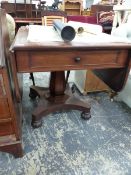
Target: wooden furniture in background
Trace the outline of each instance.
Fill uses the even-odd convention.
[[[83,1],[81,0],[64,0],[63,3],[63,8],[65,12],[66,10],[67,14],[68,15],[81,15],[81,13],[83,9]]]
[[[14,3],[11,3],[4,1],[1,2],[1,8],[6,10],[6,12],[10,14],[14,17],[19,18],[41,18],[41,5],[39,5],[39,8],[37,8],[35,4],[34,5],[32,0],[28,1],[27,0],[23,0],[23,3],[19,3],[19,0],[14,0]],[[41,0],[37,0],[40,2],[38,3],[41,4]]]
[[[118,1],[120,1],[119,2],[123,0],[105,0],[101,0],[101,4],[105,5],[109,5],[112,4],[113,5],[118,3]]]
[[[13,80],[12,79],[12,71],[10,66],[9,57],[8,52],[9,54],[9,40],[6,22],[6,19],[4,11],[0,9],[0,151],[2,151],[7,152],[12,154],[16,157],[22,157],[23,154],[21,136],[21,131],[22,125],[21,127],[22,122],[22,118],[21,103],[17,103],[16,97]]]
[[[23,0],[24,3],[19,3],[15,0],[14,1],[14,3],[10,3],[3,1],[1,3],[1,8],[4,9],[5,9],[6,13],[10,14],[10,15],[15,18],[14,19],[16,23],[16,32],[20,26],[32,24],[41,24],[41,10],[42,12],[41,6],[38,8],[37,9],[35,4],[32,4],[32,0],[28,4],[26,0]],[[40,0],[37,1],[41,2]]]
[[[103,28],[103,32],[106,33],[110,34],[112,29],[112,22],[109,22],[109,21],[101,23],[99,22],[100,18],[100,14],[103,12],[108,12],[113,11],[113,4],[107,4],[109,5],[103,4],[99,4],[95,5],[92,5],[91,8],[91,15],[92,15],[96,16],[97,20],[97,23],[101,25]]]
[[[81,15],[86,16],[90,16],[91,14],[91,10],[89,9],[84,9],[81,13]]]
[[[82,94],[84,94],[84,95],[90,92],[106,91],[109,91],[110,90],[108,86],[100,79],[90,70],[77,70],[76,72],[75,70],[74,80],[75,84]]]
[[[55,11],[51,10],[43,10],[41,13],[41,17],[48,16],[62,16],[66,18],[67,18],[67,13],[65,11],[59,10],[53,10]]]
[[[53,26],[53,20],[56,20],[57,19],[62,21],[63,23],[67,21],[66,20],[63,16],[45,16],[43,17],[42,18],[42,25],[49,26]]]
[[[96,5],[92,5],[91,8],[91,15],[93,15],[97,16],[97,14],[101,11],[109,11],[113,10],[113,5],[107,5],[100,4]]]
[[[42,22],[41,18],[14,18],[16,25],[16,33],[18,31],[19,27],[24,26],[31,24],[35,24],[33,25],[37,24],[35,25],[41,25],[42,23]]]

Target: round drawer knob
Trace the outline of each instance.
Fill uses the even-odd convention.
[[[80,57],[76,57],[74,60],[76,61],[74,62],[79,62],[81,60]]]

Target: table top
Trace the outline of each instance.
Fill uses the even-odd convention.
[[[79,42],[74,40],[70,42],[58,41],[52,41],[34,42],[30,42],[27,40],[28,34],[28,28],[23,26],[18,31],[15,39],[13,43],[10,48],[10,50],[20,50],[43,49],[53,49],[57,50],[62,49],[66,50],[66,49],[70,50],[71,49],[79,50],[83,49],[87,50],[92,49],[98,50],[96,49],[106,49],[119,48],[126,49],[126,48],[130,49],[131,47],[131,43],[121,42],[103,42],[103,41],[102,37],[100,42],[96,41],[90,42],[90,40],[85,42]],[[110,35],[106,34],[102,35],[104,36],[106,35],[109,39],[110,37]]]

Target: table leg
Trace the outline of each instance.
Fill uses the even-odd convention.
[[[81,100],[72,93],[70,88],[66,86],[65,75],[64,71],[58,71],[56,72],[51,72],[50,80],[49,91],[45,93],[44,98],[40,98],[40,101],[38,105],[32,114],[32,126],[35,128],[37,128],[41,126],[42,124],[41,120],[42,118],[50,113],[57,111],[66,110],[78,110],[82,111],[81,116],[81,117],[85,119],[89,119],[91,117],[90,114],[90,105]]]

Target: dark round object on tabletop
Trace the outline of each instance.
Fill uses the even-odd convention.
[[[75,37],[76,33],[74,28],[71,26],[65,23],[61,22],[61,20],[54,20],[53,23],[54,28],[57,30],[63,40],[67,42],[72,41]]]

